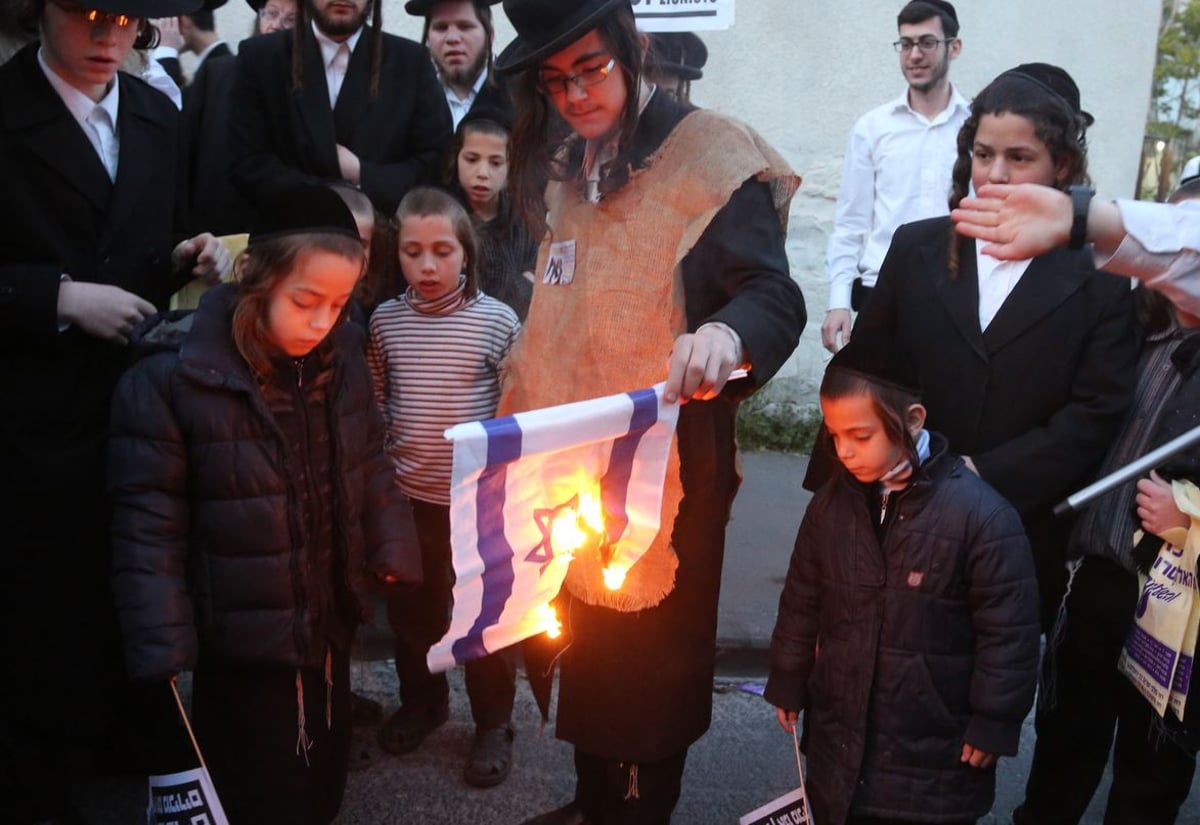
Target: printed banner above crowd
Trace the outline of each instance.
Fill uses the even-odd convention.
[[[669,32],[725,30],[734,26],[734,14],[735,0],[632,0],[632,5],[640,30],[647,32]]]

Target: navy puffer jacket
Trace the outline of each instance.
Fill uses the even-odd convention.
[[[1038,594],[1031,554],[1018,514],[1002,497],[945,450],[945,439],[933,434],[933,452],[906,489],[892,494],[882,547],[874,526],[868,490],[842,470],[826,483],[808,507],[797,537],[771,645],[771,672],[764,695],[774,706],[803,711],[814,820],[824,825],[842,825],[850,814],[935,823],[974,820],[988,813],[994,797],[995,769],[976,769],[959,762],[964,742],[996,755],[1015,755],[1022,723],[1033,702],[1039,649]]]
[[[165,323],[156,328],[162,351],[141,360],[123,376],[114,399],[109,452],[109,484],[113,502],[114,587],[131,678],[153,680],[194,668],[200,651],[230,665],[320,667],[325,656],[324,641],[315,638],[308,597],[310,565],[322,554],[307,546],[301,502],[304,493],[288,464],[289,448],[230,333],[236,288],[222,285],[206,294],[183,341],[173,341]],[[414,583],[420,581],[420,562],[410,508],[394,483],[394,469],[383,448],[383,424],[373,397],[360,328],[343,322],[320,346],[332,372],[325,384],[331,436],[335,570],[344,570],[344,581],[333,583],[353,625],[368,617],[367,570]]]

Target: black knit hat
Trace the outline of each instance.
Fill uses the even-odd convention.
[[[650,35],[651,47],[649,54],[648,71],[677,75],[688,81],[699,80],[703,75],[702,69],[706,63],[708,56],[707,48],[699,36],[691,32],[663,32]]]
[[[423,17],[428,16],[439,2],[444,2],[444,0],[408,0],[404,7],[407,14],[414,16]],[[501,0],[470,0],[475,6],[490,6],[501,2]]]
[[[498,73],[511,73],[525,69],[568,46],[597,26],[600,21],[619,8],[631,8],[630,0],[504,0],[503,7],[507,17],[517,33],[517,37],[496,60],[495,68]]]
[[[953,5],[945,0],[911,0],[905,5],[910,5],[914,2],[919,2],[937,9],[952,19],[957,23],[958,21],[956,11]]]
[[[272,193],[258,209],[248,242],[251,246],[257,243],[299,234],[324,233],[344,235],[357,241],[361,240],[354,217],[341,196],[326,186],[314,185],[303,185],[278,190]]]
[[[1047,63],[1025,63],[1003,73],[999,77],[1018,77],[1032,83],[1051,95],[1061,100],[1089,126],[1094,122],[1093,115],[1081,109],[1081,98],[1079,88],[1069,74],[1061,68]]]
[[[827,367],[827,371],[838,369],[858,375],[878,384],[897,389],[915,396],[920,396],[920,385],[913,363],[904,350],[893,341],[886,341],[874,336],[854,335],[850,342],[835,354]]]

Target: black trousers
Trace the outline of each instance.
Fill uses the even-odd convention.
[[[657,762],[634,764],[619,762],[588,754],[576,747],[574,753],[577,778],[576,801],[584,814],[587,825],[669,825],[672,813],[681,793],[681,783],[687,756],[687,750]]]
[[[1076,572],[1064,600],[1064,610],[1043,660],[1043,682],[1036,719],[1037,739],[1024,802],[1013,814],[1014,825],[1074,825],[1080,821],[1099,783],[1112,745],[1113,779],[1104,819],[1105,825],[1166,825],[1173,823],[1190,790],[1196,759],[1160,733],[1156,713],[1117,669],[1118,659],[1133,618],[1138,592],[1137,578],[1114,562],[1098,557],[1085,557]]]
[[[299,696],[295,668],[255,668],[199,667],[194,674],[193,713],[195,732],[230,825],[261,825],[268,822],[301,825],[328,825],[338,813],[345,789],[351,734],[349,655],[335,651],[332,655],[332,691],[327,690],[324,668],[301,669],[305,726],[311,745],[306,756],[299,748]],[[332,715],[327,726],[327,698]]]
[[[424,580],[418,591],[389,596],[388,617],[395,639],[395,659],[402,705],[428,709],[448,702],[448,682],[444,673],[431,674],[426,665],[426,656],[430,647],[444,635],[449,626],[455,577],[452,564],[449,507],[416,499],[410,499],[421,549]],[[510,723],[515,696],[516,652],[510,648],[467,663],[465,667],[466,686],[474,721],[480,729],[499,727]]]

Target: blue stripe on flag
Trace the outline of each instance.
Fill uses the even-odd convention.
[[[522,434],[516,419],[507,417],[483,422],[487,440],[487,462],[477,482],[476,509],[477,547],[484,566],[480,614],[466,635],[453,644],[452,653],[457,664],[488,654],[482,639],[484,629],[497,623],[512,592],[514,583],[513,550],[504,533],[504,514],[508,465],[522,455]]]
[[[614,440],[607,470],[601,480],[601,491],[602,503],[605,514],[605,526],[609,542],[616,542],[623,534],[629,522],[626,507],[628,489],[633,467],[634,458],[641,440],[647,430],[657,423],[659,403],[657,393],[652,389],[643,389],[628,394],[634,405],[627,434]]]

